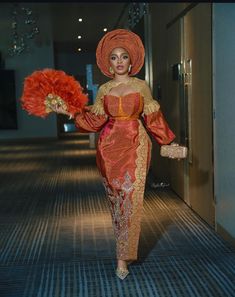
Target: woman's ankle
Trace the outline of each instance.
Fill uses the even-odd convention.
[[[118,258],[117,263],[119,268],[122,268],[127,269],[127,261],[123,260],[119,260]]]

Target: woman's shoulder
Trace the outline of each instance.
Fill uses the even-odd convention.
[[[144,83],[146,81],[144,80],[143,80],[137,77],[132,77],[133,80],[140,83]]]
[[[103,89],[108,85],[110,81],[106,82],[102,84],[99,85],[99,89]]]
[[[146,80],[135,77],[132,77],[133,80],[138,83],[143,85],[148,83],[146,81]]]
[[[110,80],[106,82],[100,85],[99,84],[99,89],[100,91],[105,93],[110,87],[112,84],[112,80]]]
[[[147,82],[145,82],[147,81],[136,77],[132,77],[133,82],[137,85],[142,88],[146,88],[144,87],[148,86]]]

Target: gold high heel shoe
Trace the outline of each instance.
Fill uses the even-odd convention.
[[[129,273],[128,269],[123,268],[119,268],[119,266],[116,270],[116,274],[119,278],[123,280]]]

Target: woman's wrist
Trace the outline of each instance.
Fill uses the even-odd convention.
[[[82,112],[76,112],[75,114],[74,112],[73,119],[77,119],[75,118]]]

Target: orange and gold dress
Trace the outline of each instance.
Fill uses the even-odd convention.
[[[159,144],[167,144],[173,141],[175,137],[174,133],[170,129],[160,109],[158,102],[152,98],[150,90],[145,81],[132,77],[129,82],[135,91],[120,97],[109,94],[110,90],[118,84],[110,80],[99,88],[95,104],[89,109],[79,114],[75,117],[75,124],[80,132],[100,132],[97,148],[97,165],[103,179],[103,183],[105,187],[109,204],[117,247],[116,251],[117,259],[126,260],[136,260],[137,256],[144,194],[146,176],[149,168],[151,155],[151,141],[144,127],[150,132]]]

